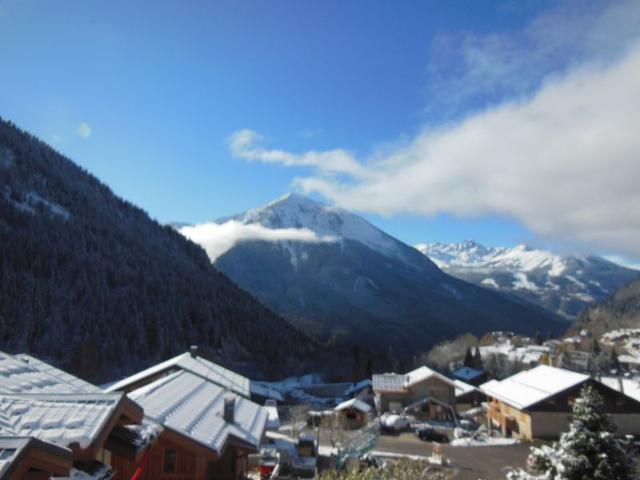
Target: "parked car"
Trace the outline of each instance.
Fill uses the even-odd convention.
[[[411,424],[411,420],[409,417],[402,415],[388,414],[384,414],[380,419],[380,431],[383,433],[394,433],[399,432],[405,430],[409,428]]]
[[[431,441],[441,443],[449,443],[449,439],[447,435],[436,430],[432,428],[421,428],[416,430],[416,435],[420,440],[427,441]]]

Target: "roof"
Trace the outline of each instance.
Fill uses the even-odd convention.
[[[640,402],[640,379],[634,379],[614,377],[602,377],[600,381],[605,385],[617,391],[620,391],[620,385],[622,382],[622,392],[627,396],[636,400]]]
[[[147,416],[168,428],[192,439],[220,456],[229,440],[235,439],[258,449],[267,422],[268,412],[262,407],[242,396],[232,392],[213,382],[186,370],[180,370],[129,393],[129,397],[141,405],[144,409]],[[235,421],[231,423],[225,421],[223,417],[224,402],[227,397],[235,399]]]
[[[100,436],[121,401],[123,394],[74,394],[0,395],[0,436],[30,436],[66,447],[77,445],[80,449],[86,449]]]
[[[492,381],[481,385],[480,390],[487,395],[511,405],[519,409],[524,409],[587,381],[590,376],[550,366],[541,365],[532,369],[518,373],[501,381]]]
[[[455,393],[456,397],[458,397],[474,391],[478,390],[477,388],[460,380],[455,380],[454,383],[456,385],[455,389]]]
[[[373,385],[374,391],[395,392],[404,392],[410,387],[414,385],[430,378],[435,378],[455,388],[454,382],[448,378],[425,366],[422,366],[404,375],[393,373],[377,374],[373,375]]]
[[[0,351],[0,392],[25,394],[30,393],[82,393],[99,392],[100,390],[91,384],[25,354],[10,355]]]
[[[371,411],[371,406],[364,402],[356,398],[354,398],[341,403],[335,407],[335,411],[340,411],[353,408],[361,411],[367,413]]]
[[[117,391],[127,391],[131,389],[150,382],[155,381],[158,375],[164,372],[170,373],[176,370],[184,370],[205,378],[210,381],[248,398],[251,396],[250,379],[214,363],[200,356],[194,356],[188,352],[165,361],[115,383],[109,386],[106,390],[110,392]]]
[[[464,366],[453,372],[454,376],[463,380],[472,380],[481,376],[485,373],[481,370],[470,367]]]
[[[73,460],[72,452],[65,448],[61,447],[30,437],[0,437],[0,479],[9,479],[13,475],[18,475],[32,469],[34,469],[51,474],[63,474],[68,472],[71,467]],[[29,454],[32,452],[38,452],[33,457]],[[41,456],[44,453],[46,457]]]

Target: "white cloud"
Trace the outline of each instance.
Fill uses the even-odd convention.
[[[619,265],[632,269],[636,270],[640,270],[640,263],[623,256],[617,255],[604,255],[603,257],[608,260]]]
[[[263,148],[259,145],[264,139],[261,135],[251,129],[243,129],[233,133],[229,139],[229,146],[233,155],[248,161],[257,161],[268,163],[281,164],[287,166],[313,166],[326,173],[333,173],[337,172],[358,175],[366,175],[366,171],[356,160],[352,154],[345,150],[339,149],[323,152],[309,151],[299,155],[280,150],[271,150]]]
[[[338,240],[334,237],[326,236],[319,236],[311,230],[306,228],[300,229],[291,228],[277,229],[271,229],[258,224],[245,224],[232,220],[221,224],[213,223],[206,223],[193,226],[187,226],[179,229],[180,233],[204,248],[212,262],[229,250],[238,242],[250,240],[258,240],[274,242],[281,241],[290,241],[314,243],[333,242]]]
[[[85,138],[89,138],[92,134],[92,129],[90,125],[84,122],[82,122],[78,125],[77,129],[77,133],[80,137]]]
[[[640,258],[640,134],[640,46],[634,45],[619,61],[603,65],[598,63],[574,69],[564,76],[549,80],[530,99],[509,102],[473,115],[457,123],[438,128],[426,128],[406,145],[362,163],[351,157],[345,162],[342,150],[296,154],[279,151],[268,160],[269,154],[263,151],[240,157],[264,161],[276,161],[285,165],[304,164],[316,167],[316,174],[296,181],[302,190],[319,192],[342,207],[383,214],[412,213],[430,216],[442,212],[464,217],[475,217],[495,213],[516,219],[540,235]],[[323,158],[324,167],[318,162],[301,160]]]

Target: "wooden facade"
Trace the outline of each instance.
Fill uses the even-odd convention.
[[[116,472],[116,480],[127,480],[131,478],[138,468],[142,468],[141,480],[240,480],[245,478],[246,473],[249,450],[239,445],[229,444],[219,458],[212,450],[187,437],[169,429],[165,429],[148,453],[146,457],[137,462],[129,461],[121,457],[112,459],[112,466]]]
[[[489,426],[501,431],[502,435],[527,440],[556,438],[563,432],[568,430],[573,403],[579,395],[582,388],[588,383],[603,397],[606,412],[611,415],[613,420],[621,434],[640,434],[640,402],[629,397],[596,381],[590,379],[571,388],[552,396],[525,409],[519,409],[495,398],[491,399],[487,413],[487,419]]]

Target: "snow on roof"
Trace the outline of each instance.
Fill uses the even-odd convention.
[[[359,410],[365,413],[371,412],[371,406],[364,402],[356,398],[354,398],[341,403],[335,407],[334,411],[340,411],[351,408]]]
[[[483,371],[472,367],[463,366],[455,371],[453,375],[461,379],[472,380],[480,376],[484,373]]]
[[[373,387],[375,391],[396,392],[401,392],[406,391],[409,387],[421,382],[429,378],[436,378],[446,383],[455,388],[453,381],[446,377],[425,366],[422,366],[404,375],[395,373],[373,374]]]
[[[480,390],[489,396],[509,404],[519,409],[525,409],[537,403],[584,382],[590,378],[590,376],[550,366],[541,365],[532,369],[518,373],[501,381],[492,381],[481,385]]]
[[[623,393],[627,396],[636,400],[640,402],[640,378],[633,379],[614,377],[602,377],[600,381],[607,386],[617,391],[620,391],[620,383],[622,382]]]
[[[405,386],[409,387],[416,384],[421,382],[429,378],[436,378],[450,385],[451,386],[455,387],[453,381],[441,374],[425,366],[421,366],[405,375]]]
[[[455,388],[455,396],[458,397],[477,390],[477,388],[460,380],[454,380]]]
[[[382,391],[389,392],[401,392],[405,391],[404,382],[404,376],[400,374],[392,373],[386,373],[382,374],[374,374],[372,378],[373,386],[374,391],[378,392]]]
[[[0,394],[0,435],[9,436],[30,436],[62,446],[69,446],[74,443],[78,443],[79,447],[83,449],[88,448],[99,435],[110,418],[122,397],[122,394],[49,394],[27,395],[12,395]]]
[[[11,393],[86,393],[100,392],[98,388],[82,380],[26,354],[12,355],[0,351],[0,392]]]
[[[250,380],[243,376],[214,363],[200,356],[193,356],[188,352],[170,359],[110,385],[106,391],[112,392],[117,391],[124,390],[135,384],[165,371],[172,371],[178,369],[184,370],[205,378],[210,381],[246,397],[249,398],[251,393]]]
[[[141,405],[144,409],[146,415],[164,426],[191,438],[220,455],[231,437],[258,448],[267,423],[268,413],[264,408],[210,380],[186,370],[180,370],[153,382],[129,393],[129,397]],[[226,397],[234,398],[235,402],[233,423],[226,422],[222,416]]]

